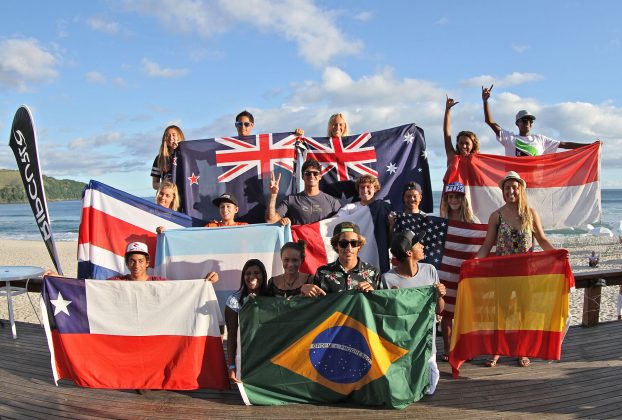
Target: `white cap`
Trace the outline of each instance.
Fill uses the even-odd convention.
[[[126,251],[126,255],[132,253],[142,253],[148,255],[148,248],[146,244],[142,242],[133,242],[128,244]]]

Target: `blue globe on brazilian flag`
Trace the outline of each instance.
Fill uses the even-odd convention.
[[[431,287],[424,288],[378,291],[366,294],[353,291],[334,294],[316,299],[299,297],[292,300],[260,297],[248,301],[240,312],[240,324],[242,381],[241,392],[248,403],[262,405],[293,403],[327,403],[345,401],[367,405],[402,408],[422,397],[429,383],[428,361],[431,357],[436,298],[435,289]]]

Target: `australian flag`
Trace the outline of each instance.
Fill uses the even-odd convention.
[[[345,202],[358,200],[354,185],[357,176],[368,174],[378,177],[382,188],[377,197],[391,202],[393,209],[402,210],[402,188],[407,183],[413,180],[422,186],[423,200],[420,206],[423,211],[431,212],[433,208],[432,195],[423,129],[412,123],[394,128],[339,138],[298,136],[291,133],[275,133],[244,137],[229,137],[182,142],[174,159],[176,167],[174,172],[184,210],[190,216],[206,220],[218,217],[218,210],[211,201],[226,191],[234,194],[239,202],[239,220],[252,223],[263,222],[269,192],[268,187],[272,171],[281,178],[279,189],[279,200],[286,195],[297,192],[296,163],[312,157],[321,163],[323,179],[319,188]],[[304,143],[303,152],[295,146]]]

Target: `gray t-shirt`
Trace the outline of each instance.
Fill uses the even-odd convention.
[[[330,217],[336,214],[341,206],[339,201],[332,196],[320,191],[319,195],[309,196],[303,192],[287,196],[284,200],[280,202],[276,208],[276,212],[282,217],[288,217],[292,224],[299,225],[313,223]]]
[[[410,288],[415,287],[430,286],[438,284],[439,282],[438,274],[436,269],[433,265],[425,263],[418,263],[419,269],[415,276],[408,278],[402,276],[397,273],[394,268],[390,270],[382,276],[386,283],[388,288],[391,288],[396,286],[400,288]]]
[[[393,268],[381,276],[386,283],[389,289],[395,286],[402,288],[409,288],[435,285],[439,283],[439,279],[436,269],[433,265],[425,263],[418,263],[419,269],[415,276],[408,278],[401,276]],[[429,371],[429,385],[426,392],[429,396],[434,393],[440,377],[440,373],[436,361],[436,329],[433,323],[432,332],[433,337],[432,342],[432,354],[428,361]]]

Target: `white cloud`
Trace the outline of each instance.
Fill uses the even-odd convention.
[[[119,32],[119,23],[115,22],[108,21],[100,17],[92,17],[87,20],[87,23],[91,29],[109,34],[115,34]]]
[[[358,13],[353,16],[354,19],[359,21],[366,22],[372,19],[373,17],[373,13],[370,11],[363,11]]]
[[[171,78],[177,78],[185,76],[189,71],[186,69],[177,69],[163,68],[157,63],[149,60],[144,57],[141,61],[143,71],[146,75],[150,77]]]
[[[104,75],[96,71],[90,71],[85,74],[85,78],[88,82],[98,84],[104,84],[106,83],[106,79]]]
[[[30,39],[10,39],[0,42],[0,85],[22,92],[28,91],[31,84],[51,82],[59,75],[56,69],[58,61],[54,54],[44,49],[36,39],[28,38]]]
[[[449,19],[446,17],[442,17],[436,21],[435,24],[438,25],[445,25],[449,23]]]
[[[512,48],[515,51],[520,54],[524,53],[526,51],[530,48],[528,45],[513,45]]]
[[[483,75],[474,77],[460,82],[461,87],[472,87],[489,86],[493,84],[497,87],[508,87],[541,80],[545,77],[536,73],[528,73],[514,72],[500,78],[489,75]]]
[[[86,138],[78,138],[73,140],[69,142],[69,147],[72,149],[97,148],[108,146],[118,143],[122,140],[121,136],[119,132],[108,132]]]
[[[205,37],[224,32],[240,24],[250,25],[267,32],[273,32],[297,44],[300,55],[308,62],[316,66],[322,66],[328,63],[336,56],[356,54],[362,50],[364,44],[359,40],[349,40],[334,21],[335,13],[318,8],[311,0],[282,0],[278,1],[260,0],[229,1],[225,0],[212,1],[188,0],[167,0],[159,1],[153,0],[131,1],[127,0],[125,4],[127,9],[155,17],[173,30],[180,32],[195,32]]]
[[[125,87],[127,83],[126,82],[124,78],[120,77],[115,77],[113,80],[114,84],[118,87]]]

